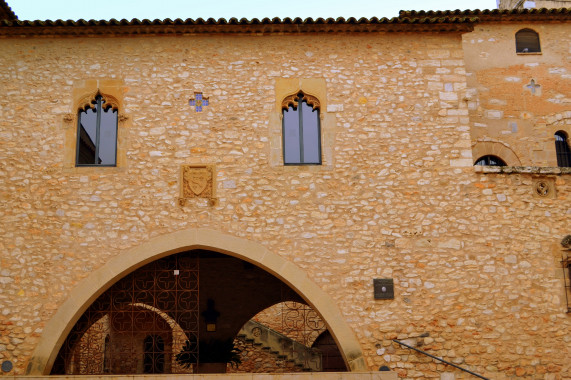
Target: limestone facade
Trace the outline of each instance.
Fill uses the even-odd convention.
[[[472,143],[474,150],[474,161],[484,154],[493,154],[503,158],[509,166],[557,166],[554,134],[558,131],[563,131],[569,136],[571,132],[571,115],[569,111],[571,87],[568,49],[563,47],[569,45],[567,29],[558,24],[514,23],[499,25],[480,23],[472,33],[464,34],[463,39],[466,55],[467,82],[469,90],[465,99],[470,113]],[[525,28],[531,29],[539,34],[542,53],[515,53],[515,33]]]
[[[518,23],[476,23],[471,33],[433,31],[313,33],[200,33],[122,35],[106,33],[81,36],[3,35],[0,39],[0,192],[2,200],[0,246],[0,361],[13,361],[15,369],[2,375],[42,374],[50,370],[30,365],[51,340],[54,350],[60,337],[46,337],[46,327],[58,326],[55,316],[77,304],[67,315],[80,315],[106,280],[123,275],[108,265],[129,256],[130,261],[151,260],[144,252],[174,253],[186,234],[210,234],[220,241],[219,252],[238,256],[256,244],[248,260],[282,279],[298,273],[300,295],[319,311],[329,326],[348,325],[350,334],[333,333],[343,351],[342,341],[357,342],[357,349],[344,353],[351,369],[376,371],[385,364],[404,379],[470,378],[465,374],[397,345],[391,339],[400,339],[430,353],[494,379],[571,379],[571,316],[567,309],[561,258],[568,253],[558,244],[571,225],[571,171],[555,168],[553,134],[557,129],[571,133],[569,54],[571,43],[568,21],[528,25],[524,19]],[[99,92],[114,97],[119,105],[117,167],[75,167],[77,107],[85,95]],[[323,165],[283,166],[280,99],[292,91],[305,90],[320,99]],[[213,197],[194,197],[180,203],[183,164],[213,168]],[[532,27],[541,34],[542,55],[518,55],[514,51],[513,34],[522,27]],[[500,155],[519,169],[474,168],[474,152]],[[373,278],[393,278],[395,286],[394,300],[374,300]],[[198,91],[210,100],[200,113],[188,104]],[[547,197],[537,193],[538,181],[550,186]],[[532,78],[542,89],[532,94],[526,86]],[[318,300],[331,300],[327,307]]]

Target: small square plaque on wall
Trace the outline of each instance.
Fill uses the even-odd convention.
[[[394,299],[394,286],[393,279],[373,279],[374,291],[374,299]]]

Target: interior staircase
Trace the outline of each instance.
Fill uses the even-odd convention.
[[[321,354],[317,349],[309,348],[274,330],[260,323],[250,320],[242,328],[239,332],[236,338],[258,347],[275,355],[277,359],[289,361],[306,372],[317,372],[322,370],[322,358]]]

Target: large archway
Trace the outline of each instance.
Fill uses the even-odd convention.
[[[74,325],[92,302],[118,280],[134,270],[163,257],[193,249],[204,249],[226,254],[247,261],[274,275],[294,290],[309,305],[321,315],[338,346],[349,369],[353,371],[368,371],[359,345],[352,331],[343,318],[331,297],[309,279],[307,275],[294,264],[271,252],[260,244],[208,229],[188,229],[157,237],[139,246],[123,252],[94,272],[71,291],[70,296],[47,324],[27,368],[27,375],[45,375],[49,374],[61,346]]]

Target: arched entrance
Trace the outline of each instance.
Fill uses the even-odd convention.
[[[257,243],[206,229],[190,229],[162,236],[122,253],[94,272],[71,291],[70,296],[46,326],[41,338],[27,369],[27,375],[46,375],[50,373],[60,348],[75,324],[94,301],[120,279],[142,266],[159,259],[177,253],[195,249],[202,249],[221,253],[238,258],[255,265],[282,281],[293,290],[309,305],[320,314],[336,342],[349,369],[353,371],[367,371],[360,347],[353,333],[340,314],[332,299],[307,277],[305,273],[292,263],[273,253]]]
[[[229,372],[266,372],[273,373],[296,372],[346,372],[347,368],[334,340],[326,327],[324,322],[314,310],[304,303],[292,301],[285,301],[274,305],[258,313],[241,328],[236,340],[242,350],[243,362],[235,368],[229,368]],[[316,344],[320,341],[326,344]]]

